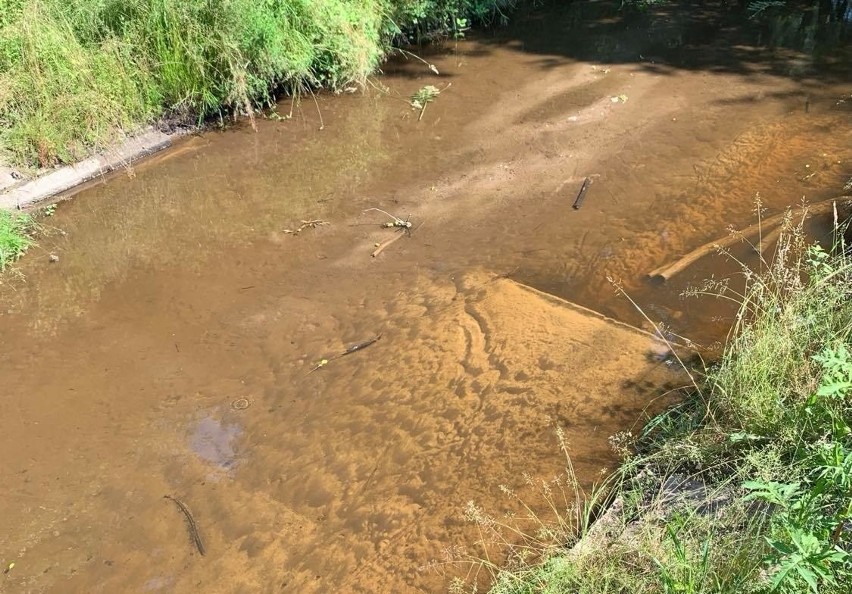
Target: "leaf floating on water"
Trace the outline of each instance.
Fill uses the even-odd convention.
[[[328,359],[322,359],[316,363],[308,372],[308,374],[313,373],[313,372],[326,366],[331,361]]]

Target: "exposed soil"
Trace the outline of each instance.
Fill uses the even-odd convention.
[[[393,61],[363,94],[317,98],[323,129],[312,101],[303,101],[289,121],[260,120],[257,133],[246,126],[183,140],[172,150],[89,188],[49,219],[57,229],[20,264],[25,281],[9,276],[0,290],[2,406],[0,562],[16,566],[0,578],[2,592],[438,592],[467,567],[445,563],[445,551],[475,550],[476,535],[461,517],[468,499],[498,514],[513,507],[498,486],[522,489],[528,476],[549,479],[564,470],[553,427],[566,426],[578,475],[587,486],[615,462],[606,443],[610,434],[637,426],[667,388],[687,382],[660,358],[643,358],[659,346],[650,339],[526,287],[533,287],[637,326],[646,322],[607,280],[617,281],[656,321],[709,347],[724,337],[733,311],[721,301],[680,298],[686,285],[737,270],[722,258],[709,258],[666,286],[647,283],[646,272],[717,236],[752,223],[757,191],[768,213],[840,193],[852,160],[846,48],[818,64],[791,50],[762,50],[758,33],[740,29],[719,4],[671,6],[631,19],[603,2],[535,9],[495,36],[449,44],[425,57],[442,72],[438,79],[417,61]],[[374,246],[394,233],[373,206],[412,220],[415,231],[372,259]],[[449,84],[418,122],[406,99],[424,84]],[[163,494],[184,500],[198,523],[207,555],[197,554],[180,511]],[[309,373],[317,362],[381,332],[380,342]],[[594,180],[581,210],[570,208],[585,176]],[[307,219],[329,220],[331,224],[288,235]]]

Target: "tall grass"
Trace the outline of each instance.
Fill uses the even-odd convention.
[[[562,522],[558,537],[519,568],[485,564],[494,570],[492,594],[573,593],[687,593],[696,594],[848,592],[852,581],[852,287],[852,261],[838,229],[838,243],[831,252],[806,243],[802,228],[788,223],[773,260],[756,271],[744,267],[745,290],[737,294],[726,288],[721,295],[740,302],[739,315],[723,355],[680,405],[653,420],[626,455],[621,470],[591,496],[587,509],[605,499],[616,503],[600,523],[592,524],[588,512],[576,522]]]
[[[4,91],[0,101],[3,146],[15,159],[44,166],[74,159],[87,148],[108,141],[164,111],[198,117],[263,99],[278,84],[334,85],[361,79],[375,67],[382,55],[380,36],[384,13],[378,1],[302,0],[254,2],[249,0],[201,0],[190,2],[171,0],[85,0],[77,3],[57,0],[0,0],[9,4],[0,34],[0,70]]]
[[[76,159],[92,148],[107,143],[166,113],[202,118],[223,109],[248,111],[267,100],[277,88],[336,87],[365,80],[404,31],[424,28],[452,29],[473,15],[484,19],[513,0],[75,0],[0,0],[0,149],[9,160],[43,167]]]

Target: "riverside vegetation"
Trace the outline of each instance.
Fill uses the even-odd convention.
[[[695,377],[687,397],[678,405],[652,420],[638,437],[618,435],[612,441],[623,456],[622,468],[582,502],[575,482],[558,480],[544,483],[545,500],[550,501],[557,520],[547,523],[533,516],[505,521],[489,516],[471,504],[467,514],[479,527],[486,550],[497,544],[509,553],[507,562],[484,564],[494,578],[491,594],[623,593],[706,594],[763,593],[848,593],[852,577],[852,349],[852,261],[841,234],[833,251],[806,244],[801,226],[787,225],[773,260],[754,270],[743,267],[745,290],[736,292],[728,285],[711,284],[696,291],[738,301],[739,311],[721,360]],[[591,519],[594,511],[615,502],[597,528]]]
[[[23,255],[32,244],[32,238],[36,225],[31,215],[20,213],[16,213],[0,209],[0,272],[5,271],[8,266]]]
[[[19,164],[44,167],[74,161],[86,153],[163,116],[175,116],[182,120],[250,110],[272,101],[276,93],[319,88],[337,89],[362,81],[376,69],[393,44],[437,34],[460,35],[472,19],[481,23],[503,18],[515,0],[201,0],[184,2],[173,0],[0,0],[0,158]]]
[[[461,36],[472,21],[484,24],[503,19],[516,0],[78,0],[0,0],[0,162],[41,168],[72,162],[158,120],[195,121],[237,112],[251,114],[255,109],[272,105],[276,95],[339,89],[364,82],[394,46],[432,36]],[[0,212],[0,271],[22,255],[32,243],[33,218]]]

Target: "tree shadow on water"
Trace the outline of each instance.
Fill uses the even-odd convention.
[[[571,2],[550,1],[529,5],[520,12],[513,25],[479,41],[485,44],[499,44],[541,57],[534,64],[545,71],[576,61],[594,62],[603,65],[632,64],[645,71],[667,76],[685,70],[746,76],[767,75],[790,78],[806,86],[849,82],[852,71],[852,56],[847,42],[852,32],[847,0],[794,0],[783,6],[771,5],[755,18],[742,2],[727,2],[723,0],[677,0],[649,5],[606,0],[578,0]]]

